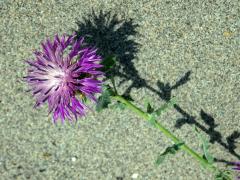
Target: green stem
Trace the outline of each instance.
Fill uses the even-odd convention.
[[[115,80],[113,76],[111,76],[111,81],[113,85],[113,87],[115,94],[118,94],[115,83]]]
[[[185,151],[192,156],[210,170],[215,171],[219,171],[215,166],[209,163],[208,162],[208,161],[204,159],[197,153],[188,146],[185,144],[184,144],[180,146],[181,149]],[[132,103],[125,99],[121,96],[115,95],[117,96],[111,96],[115,99],[123,103],[130,109],[137,114],[143,118],[148,121],[150,120],[150,117],[148,113],[146,113],[139,108],[132,104]],[[164,134],[168,137],[176,144],[183,142],[184,141],[182,141],[174,135],[160,123],[156,121],[155,126],[157,128]]]

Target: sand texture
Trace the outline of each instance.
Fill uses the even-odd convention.
[[[26,75],[28,65],[23,61],[33,58],[33,50],[40,49],[40,43],[48,37],[52,38],[56,34],[71,33],[76,32],[80,35],[85,35],[88,42],[97,46],[101,55],[115,54],[118,58],[118,69],[114,75],[120,92],[129,94],[135,100],[135,104],[143,108],[146,97],[156,108],[175,96],[177,100],[177,105],[159,118],[162,123],[195,150],[201,152],[200,144],[194,131],[195,124],[211,142],[209,150],[218,161],[217,166],[224,168],[227,162],[234,161],[240,161],[240,28],[240,6],[238,0],[225,1],[221,0],[194,1],[164,0],[8,0],[1,0],[0,5],[0,147],[0,180],[22,179],[91,180],[131,180],[134,173],[138,180],[210,180],[214,178],[212,174],[202,168],[198,162],[186,153],[181,151],[158,167],[153,164],[159,153],[163,152],[166,147],[171,145],[171,141],[129,110],[107,109],[99,113],[91,112],[75,124],[52,124],[51,115],[48,115],[46,105],[38,109],[33,109],[35,100],[27,90],[28,86],[21,78]]]

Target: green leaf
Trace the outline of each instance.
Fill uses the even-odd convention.
[[[160,165],[166,158],[166,157],[170,155],[174,155],[179,151],[181,146],[184,145],[184,142],[179,142],[181,143],[175,144],[172,146],[166,148],[164,152],[160,154],[155,162],[156,165]]]
[[[166,157],[166,155],[163,155],[163,154],[159,156],[155,162],[155,163],[157,166],[161,164],[162,164]]]
[[[156,127],[156,123],[157,121],[154,115],[155,114],[149,114],[149,120],[148,121],[150,124],[151,125],[155,127]]]
[[[127,106],[119,101],[118,101],[111,107],[116,108],[118,108],[122,110],[124,110],[126,107]]]
[[[102,60],[101,64],[103,65],[102,71],[105,72],[109,70],[115,65],[116,61],[116,57],[112,55],[109,56]]]
[[[154,112],[154,109],[150,104],[148,99],[147,98],[144,102],[144,106],[147,111],[147,113],[151,114],[152,113]]]
[[[147,113],[152,113],[154,110],[152,106],[151,106],[149,102],[147,105]]]
[[[175,103],[176,105],[175,98],[174,98],[172,99],[168,102],[166,103],[155,111],[155,113],[159,116],[164,112],[174,105]]]
[[[215,180],[232,180],[233,178],[232,172],[229,170],[225,170],[223,171],[219,171],[215,176]]]
[[[210,154],[208,150],[209,150],[209,142],[206,137],[203,136],[199,131],[195,125],[195,132],[196,132],[198,137],[201,142],[201,147],[204,153],[203,158],[204,158],[211,164],[215,163],[214,162],[214,159],[212,155]]]
[[[103,91],[100,97],[98,98],[97,102],[96,111],[99,112],[104,109],[107,108],[108,108],[108,106],[111,102],[110,96],[113,95],[114,92],[112,90],[110,86],[104,86],[103,89]]]

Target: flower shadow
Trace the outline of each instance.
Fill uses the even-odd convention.
[[[108,57],[109,55],[113,55],[117,57],[117,62],[115,66],[111,71],[107,73],[106,77],[110,77],[108,73],[112,76],[116,76],[121,77],[128,81],[131,77],[135,76],[139,77],[138,73],[134,65],[133,60],[135,56],[139,49],[140,44],[135,41],[134,39],[138,34],[137,30],[136,30],[138,26],[132,19],[128,20],[123,20],[118,18],[117,14],[113,14],[109,11],[110,12],[105,12],[101,11],[97,14],[93,9],[92,12],[85,17],[80,22],[79,20],[76,22],[77,26],[77,30],[75,30],[77,37],[84,36],[87,43],[98,48],[100,54],[104,58]]]

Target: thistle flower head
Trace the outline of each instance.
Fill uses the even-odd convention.
[[[233,162],[232,164],[234,167],[232,169],[237,171],[240,172],[240,162]],[[237,179],[240,179],[240,176],[238,176]]]
[[[53,42],[49,39],[42,43],[42,51],[34,51],[35,59],[26,61],[30,66],[28,69],[28,75],[24,78],[30,87],[32,92],[36,99],[35,108],[46,102],[48,103],[49,113],[53,112],[53,121],[55,122],[60,118],[62,122],[66,119],[73,120],[74,117],[77,121],[77,117],[85,115],[87,107],[84,103],[84,99],[87,98],[96,102],[95,94],[101,92],[101,87],[102,81],[98,78],[102,79],[103,73],[99,68],[103,67],[98,63],[101,61],[101,57],[97,53],[97,48],[86,47],[83,42],[85,38],[76,39],[76,35],[69,36],[65,35],[61,36],[55,35]],[[77,94],[80,94],[79,98],[77,98]]]
[[[235,167],[234,165],[233,169],[236,170],[240,171],[240,162],[234,162]]]

